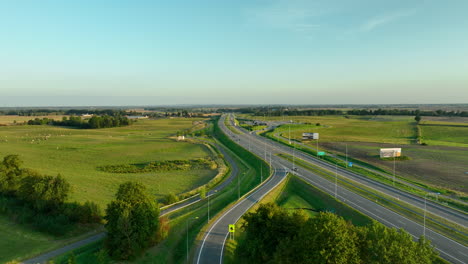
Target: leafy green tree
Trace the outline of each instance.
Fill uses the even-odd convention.
[[[77,263],[75,254],[73,253],[70,255],[69,256],[67,260],[67,264],[75,264]]]
[[[171,192],[172,193],[167,194],[165,198],[166,202],[166,204],[170,204],[178,202],[179,200],[178,196]]]
[[[21,181],[25,174],[25,170],[21,169],[22,162],[18,155],[8,155],[3,158],[3,160],[0,164],[0,192],[8,194],[14,194],[19,188]]]
[[[23,200],[31,203],[35,209],[42,211],[52,211],[58,209],[65,201],[70,193],[71,187],[70,185],[60,174],[55,177],[51,176],[42,176],[36,173],[31,172],[31,174],[23,179],[20,187],[18,191],[18,197]]]
[[[301,211],[294,212],[292,215],[285,210],[272,203],[269,203],[260,205],[256,212],[247,213],[244,217],[245,222],[243,223],[242,227],[246,232],[246,243],[241,245],[237,251],[252,263],[265,263],[271,261],[274,253],[281,240],[286,239],[290,239],[297,234],[299,227],[303,225],[307,218]]]
[[[108,232],[106,243],[107,248],[111,257],[125,260],[134,258],[142,253],[144,249],[152,245],[156,242],[159,222],[159,208],[142,184],[131,182],[127,182],[120,185],[116,195],[116,199],[109,204],[106,210],[106,218],[107,222],[105,226]]]
[[[298,235],[286,240],[282,240],[276,251],[275,258],[276,262],[283,263],[360,263],[358,246],[356,233],[351,223],[345,221],[343,218],[332,213],[320,213],[317,217],[311,218],[300,227],[298,231]]]
[[[415,121],[419,123],[421,120],[421,116],[420,115],[416,115],[415,117]]]
[[[200,199],[205,199],[206,197],[207,192],[206,191],[206,187],[202,187],[200,190],[199,195],[200,193]]]
[[[432,263],[437,255],[428,241],[422,238],[417,243],[413,241],[411,235],[402,229],[398,230],[394,228],[388,228],[378,222],[374,222],[370,225],[365,227],[358,228],[358,232],[360,239],[360,257],[364,263],[380,263],[384,264],[399,263]]]

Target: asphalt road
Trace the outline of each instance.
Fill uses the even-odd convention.
[[[424,208],[425,200],[419,196],[394,188],[391,186],[381,183],[339,167],[337,168],[338,174],[345,177],[374,189],[412,205],[420,208]],[[243,129],[239,129],[245,133],[233,135],[239,141],[237,143],[263,145],[266,149],[262,155],[263,157],[270,152],[293,155],[293,150],[292,148],[266,138],[249,133]],[[426,202],[427,210],[427,214],[431,213],[464,227],[468,227],[468,218],[466,213],[442,205],[434,202],[428,199]],[[296,158],[299,158],[307,162],[333,172],[335,172],[335,166],[316,157],[300,151],[295,151],[294,153]],[[429,214],[427,219],[431,219]]]
[[[221,263],[222,261],[224,243],[228,232],[227,225],[235,223],[247,210],[284,178],[285,171],[284,168],[292,168],[292,163],[270,154],[283,153],[290,154],[290,149],[285,146],[272,144],[268,139],[264,139],[249,133],[235,134],[225,127],[224,122],[225,115],[220,120],[219,124],[225,133],[240,145],[268,161],[271,159],[271,165],[275,169],[275,173],[271,179],[263,185],[253,194],[243,199],[231,209],[221,216],[218,221],[212,224],[205,235],[197,251],[195,263]],[[352,207],[374,219],[390,227],[403,228],[414,237],[417,238],[421,236],[423,232],[423,227],[417,223],[357,194],[337,185],[337,198]],[[454,263],[468,263],[468,249],[459,243],[427,228],[426,229],[426,235],[432,242],[443,258]],[[332,195],[335,195],[335,184],[311,172],[302,169],[297,175],[324,191]],[[338,173],[346,177],[356,176],[346,171],[339,170]],[[440,210],[443,214],[447,208],[440,209],[436,203],[430,208],[435,211]],[[334,165],[323,164],[319,161],[314,162],[320,166],[329,169],[331,165],[334,171]],[[393,190],[395,194],[400,195],[400,200],[407,195],[399,190]],[[418,204],[418,197],[413,197],[414,204]],[[385,188],[380,186],[381,190],[393,191]],[[311,159],[305,155],[303,155],[304,160]],[[466,222],[466,219],[462,218],[460,219]],[[430,204],[428,200],[428,209]]]
[[[29,264],[33,264],[44,263],[50,259],[74,250],[84,246],[91,243],[98,241],[102,239],[106,236],[106,232],[102,232],[95,235],[89,237],[85,239],[78,241],[57,249],[40,255],[22,262],[20,263]],[[236,163],[230,154],[226,151],[224,147],[217,144],[214,144],[217,148],[224,156],[225,160],[230,164],[231,170],[228,178],[207,193],[206,197],[213,195],[215,192],[220,191],[226,187],[234,178],[238,176],[238,167]],[[161,210],[160,216],[163,216],[196,203],[201,200],[199,196],[193,197],[166,208],[162,207]]]

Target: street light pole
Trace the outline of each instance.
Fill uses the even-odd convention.
[[[194,219],[198,219],[198,217],[195,217],[187,219],[186,224],[186,254],[187,264],[189,260],[189,244],[188,227],[188,223],[189,221]]]
[[[263,176],[262,169],[263,167],[260,161],[261,176],[261,182],[263,182]]]
[[[348,152],[347,143],[345,144],[346,148],[346,152],[345,150],[346,154],[346,156],[345,154],[346,158],[346,169],[348,166]]]
[[[337,161],[335,161],[335,200],[337,197]]]
[[[438,195],[440,195],[440,193],[426,193],[424,197],[424,212],[423,229],[423,235],[425,238],[426,222],[426,208],[427,200],[427,196],[431,194],[435,194],[438,200]]]
[[[208,223],[210,220],[210,195],[208,195]],[[217,192],[217,190],[213,190],[212,196],[213,195]]]
[[[395,151],[393,151],[393,155],[394,159],[393,164],[393,186],[395,186],[395,158],[396,160],[395,155]]]

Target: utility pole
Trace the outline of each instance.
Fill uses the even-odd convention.
[[[345,144],[346,148],[346,156],[345,154],[346,158],[346,169],[348,166],[348,152],[347,143]]]
[[[263,176],[262,169],[263,167],[260,161],[261,176],[261,184],[263,181]]]
[[[393,186],[395,186],[395,151],[393,151],[393,158],[394,156],[393,163]]]
[[[438,195],[440,195],[440,193],[426,193],[424,197],[424,213],[423,230],[423,235],[425,238],[426,222],[426,210],[427,196],[431,194],[435,194],[438,201]]]
[[[318,140],[319,140],[317,137],[316,146],[316,152],[318,158]]]
[[[238,175],[238,201],[240,198],[240,175]]]
[[[295,168],[295,145],[293,141],[293,172]]]
[[[335,200],[337,197],[337,161],[335,161]]]

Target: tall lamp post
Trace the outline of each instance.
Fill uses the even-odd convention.
[[[424,197],[424,212],[423,229],[423,236],[425,236],[426,224],[426,208],[427,200],[427,196],[433,194],[434,196],[435,194],[437,198],[439,194],[440,196],[440,193],[438,192],[436,193],[426,193]]]
[[[335,200],[337,197],[337,161],[335,161]]]
[[[189,258],[189,244],[188,227],[188,222],[191,220],[198,219],[198,217],[194,217],[187,219],[186,224],[186,259],[188,264]]]
[[[208,223],[210,220],[210,196],[213,195],[219,191],[217,190],[213,190],[213,193],[207,197],[208,199]]]

